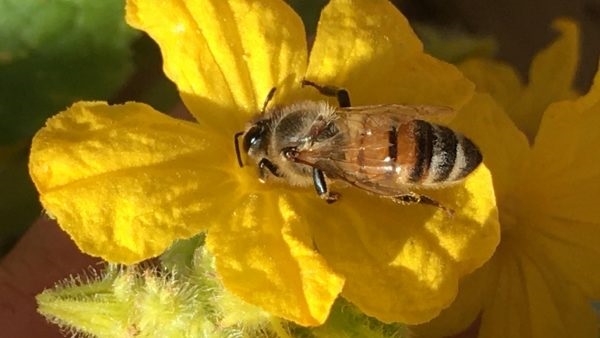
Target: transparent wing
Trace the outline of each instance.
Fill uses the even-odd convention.
[[[404,194],[408,192],[411,186],[400,181],[398,175],[391,174],[386,170],[381,168],[389,165],[389,163],[381,162],[378,163],[372,162],[373,165],[364,172],[360,172],[360,167],[356,162],[343,160],[312,156],[305,156],[304,153],[299,156],[307,159],[303,162],[323,170],[327,177],[342,180],[359,188],[378,195],[387,196],[395,196]],[[316,161],[311,164],[308,162],[312,160]]]
[[[343,108],[336,108],[335,113],[341,119],[347,118],[354,119],[358,116],[368,115],[370,119],[375,119],[380,121],[392,119],[393,120],[404,121],[416,119],[421,119],[429,122],[438,123],[447,123],[454,117],[455,113],[454,109],[445,106],[423,105],[383,104],[379,105],[359,106]],[[353,118],[349,117],[356,116]]]
[[[300,150],[295,160],[320,169],[329,177],[343,180],[360,188],[376,194],[389,196],[406,193],[411,186],[406,179],[406,170],[397,170],[398,166],[390,156],[390,148],[398,146],[390,135],[391,128],[401,128],[413,120],[423,120],[434,123],[450,119],[454,112],[451,108],[438,106],[392,105],[372,105],[336,109],[332,120],[337,130],[336,134],[313,144],[308,148]]]

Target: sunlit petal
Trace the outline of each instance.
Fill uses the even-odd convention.
[[[127,4],[127,20],[129,24],[147,32],[161,47],[166,75],[176,83],[183,99],[191,113],[202,122],[208,120],[214,125],[243,128],[243,124],[250,116],[259,112],[270,89],[276,86],[280,97],[290,97],[290,88],[298,87],[306,69],[307,50],[304,27],[299,17],[284,2],[275,0],[255,1],[244,0],[226,1],[218,0],[164,1],[159,3],[152,0],[129,0]],[[277,101],[286,101],[282,98]]]
[[[322,12],[314,45],[312,49],[307,74],[308,79],[322,84],[342,86],[349,89],[353,105],[363,105],[371,103],[391,103],[441,105],[459,108],[469,99],[473,92],[473,84],[464,77],[454,66],[425,54],[421,43],[416,36],[403,15],[390,3],[384,0],[334,0],[329,3]]]
[[[365,313],[387,322],[419,323],[431,319],[454,299],[459,277],[483,264],[492,254],[499,238],[499,228],[493,192],[490,183],[491,178],[487,169],[481,166],[462,186],[441,191],[429,191],[429,195],[457,212],[451,217],[445,211],[429,206],[404,206],[372,196],[355,189],[342,189],[342,199],[333,206],[327,206],[332,211],[321,211],[305,208],[309,212],[306,216],[311,222],[316,244],[319,250],[335,270],[346,276],[347,280],[343,295],[358,306]],[[334,219],[323,214],[335,214]]]
[[[175,239],[193,236],[206,227],[205,217],[222,198],[209,198],[203,191],[215,190],[225,183],[218,163],[206,163],[200,153],[210,150],[218,153],[222,143],[218,142],[219,137],[208,133],[191,123],[174,119],[155,111],[147,105],[135,103],[113,106],[98,102],[80,102],[49,120],[44,128],[37,133],[33,141],[30,159],[30,173],[40,193],[43,206],[50,215],[56,218],[63,229],[70,234],[82,251],[113,262],[132,263],[160,254]]]
[[[294,205],[294,199],[284,195],[252,193],[241,199],[229,221],[211,228],[207,240],[207,245],[215,254],[217,269],[226,287],[245,301],[255,304],[275,315],[295,322],[302,325],[318,325],[324,322],[335,299],[342,290],[344,279],[330,268],[313,246],[313,241],[305,221]]]
[[[471,274],[467,275],[460,281],[458,294],[451,306],[443,310],[440,315],[425,324],[411,327],[411,331],[414,332],[416,337],[424,338],[433,337],[448,337],[459,334],[463,332],[477,321],[480,315],[490,287],[494,285],[494,280],[497,276],[495,271],[496,267],[494,258],[493,258]]]

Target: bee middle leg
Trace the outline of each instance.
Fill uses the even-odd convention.
[[[437,201],[427,196],[411,192],[409,193],[392,197],[395,202],[405,205],[415,204],[419,204],[430,205],[442,209],[450,215],[454,215],[454,210],[448,208],[443,205]]]
[[[323,172],[319,169],[313,167],[313,180],[316,191],[319,196],[328,203],[330,204],[335,202],[339,199],[340,195],[339,193],[330,191],[328,190],[327,186]]]
[[[337,98],[339,107],[345,108],[351,106],[349,95],[347,90],[345,89],[333,86],[324,86],[320,85],[305,79],[301,81],[303,86],[307,85],[315,88],[322,94],[326,96],[335,97]]]
[[[324,173],[320,169],[313,167],[312,172],[313,181],[315,189],[320,198],[324,200],[330,204],[335,202],[339,199],[341,195],[339,193],[330,191],[328,189]],[[294,147],[287,147],[283,148],[281,152],[285,158],[291,161],[307,164],[299,160],[298,157],[299,151]]]
[[[259,161],[258,165],[259,173],[259,179],[262,183],[266,182],[267,174],[269,172],[275,176],[278,177],[282,177],[282,175],[277,166],[267,159],[265,158],[264,158]]]

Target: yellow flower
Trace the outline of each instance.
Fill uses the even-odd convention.
[[[436,319],[417,328],[418,336],[433,337],[448,336],[462,331],[478,319],[479,337],[598,337],[598,323],[590,302],[600,297],[600,215],[597,208],[600,198],[600,164],[597,155],[600,144],[600,72],[596,74],[594,84],[586,95],[572,100],[560,101],[573,96],[572,84],[578,58],[578,31],[575,24],[567,20],[557,20],[554,26],[562,33],[555,42],[536,56],[531,67],[528,86],[522,85],[515,72],[507,66],[487,60],[468,61],[460,67],[478,85],[478,91],[489,91],[503,108],[511,109],[512,122],[499,105],[491,111],[481,110],[481,103],[492,99],[484,94],[477,94],[465,108],[473,118],[485,120],[489,127],[476,136],[480,146],[490,154],[487,162],[493,174],[501,221],[502,239],[492,259],[481,268],[462,280],[457,300]],[[526,136],[532,141],[531,147]]]
[[[160,254],[176,239],[207,231],[207,246],[215,257],[217,270],[226,288],[241,298],[283,318],[305,325],[323,324],[336,297],[341,294],[364,312],[387,322],[421,323],[434,317],[455,298],[459,278],[480,266],[491,256],[499,240],[499,227],[490,173],[483,164],[462,186],[431,192],[432,196],[457,211],[453,219],[441,210],[425,206],[401,206],[354,189],[341,189],[343,200],[328,206],[312,190],[258,181],[256,167],[237,167],[233,145],[233,133],[243,129],[246,122],[257,114],[270,88],[278,87],[272,104],[286,104],[302,98],[324,99],[309,88],[302,89],[299,84],[304,77],[316,82],[348,88],[354,105],[374,103],[439,104],[460,109],[472,95],[475,87],[453,66],[427,56],[404,17],[386,0],[334,0],[323,10],[309,63],[304,28],[300,19],[283,1],[219,0],[170,1],[134,0],[127,1],[127,22],[151,35],[161,47],[166,74],[176,83],[185,104],[197,119],[197,124],[172,119],[136,102],[114,107],[101,103],[78,103],[48,121],[33,141],[30,169],[44,206],[83,251],[115,262],[132,263]]]

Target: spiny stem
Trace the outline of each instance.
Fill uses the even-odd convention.
[[[279,318],[272,316],[270,318],[270,322],[272,330],[276,333],[279,338],[292,338],[292,337],[283,326],[282,323]]]

